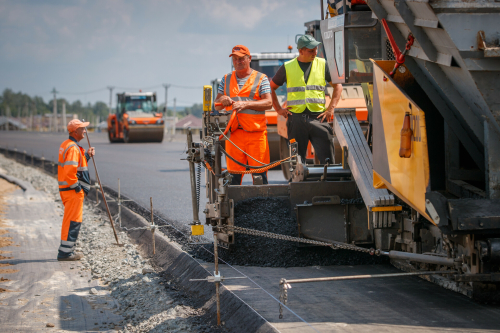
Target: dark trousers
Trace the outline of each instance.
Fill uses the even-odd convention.
[[[325,163],[326,158],[329,158],[331,163],[333,162],[333,154],[331,140],[333,136],[333,130],[327,122],[322,122],[316,118],[319,114],[305,114],[299,113],[297,114],[289,115],[287,121],[288,139],[295,139],[298,144],[298,151],[302,161],[305,165],[308,142],[310,141],[321,164]]]

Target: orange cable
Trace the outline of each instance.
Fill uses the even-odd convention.
[[[290,159],[291,158],[296,157],[297,156],[295,154],[294,156],[283,159],[263,168],[247,170],[242,171],[232,170],[225,170],[232,174],[246,174],[261,173],[266,171],[274,167],[279,165],[285,161]],[[204,160],[205,165],[209,171],[211,171],[214,176],[215,176],[215,174],[209,164],[205,161]]]

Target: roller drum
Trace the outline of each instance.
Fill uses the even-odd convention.
[[[164,134],[164,126],[148,126],[134,127],[130,126],[128,131],[123,135],[129,139],[124,141],[129,142],[162,142]]]

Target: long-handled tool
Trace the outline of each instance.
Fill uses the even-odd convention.
[[[102,184],[101,183],[96,165],[95,160],[93,155],[92,159],[96,175],[96,178],[99,184],[99,185],[103,199],[107,212],[113,231],[116,241],[116,245],[121,246],[124,244],[120,244],[118,238],[114,224],[106,199]],[[85,126],[85,130],[86,134],[85,136],[87,139],[88,144],[90,150],[91,146],[89,139],[88,134],[86,127]]]

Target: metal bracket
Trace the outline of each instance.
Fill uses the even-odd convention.
[[[439,224],[440,220],[440,219],[439,215],[429,199],[426,199],[425,204],[426,208],[430,215],[430,216],[436,224],[437,225]]]

